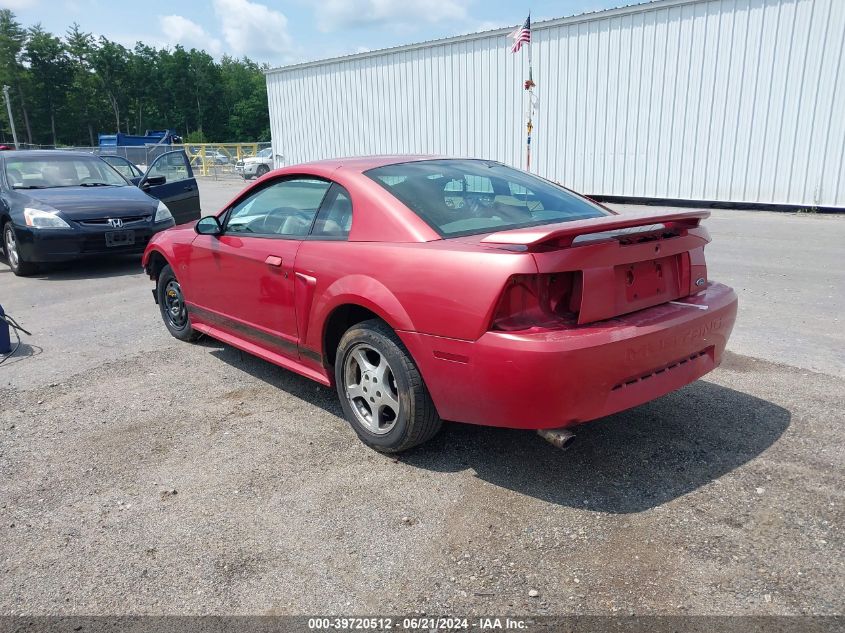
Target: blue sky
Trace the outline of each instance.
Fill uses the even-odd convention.
[[[294,0],[0,0],[0,8],[11,8],[25,26],[41,23],[50,32],[63,33],[74,20],[85,30],[130,45],[139,40],[158,47],[182,46],[201,48],[218,57],[223,54],[249,57],[273,66],[358,52],[518,24],[523,21],[530,8],[533,20],[549,19],[635,3],[639,0],[319,0],[315,2]]]

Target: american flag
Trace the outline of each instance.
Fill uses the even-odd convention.
[[[530,43],[531,39],[530,13],[522,27],[516,30],[508,36],[514,39],[514,41],[511,47],[511,51],[515,53],[520,51],[523,43]]]

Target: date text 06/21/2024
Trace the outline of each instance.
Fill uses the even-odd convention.
[[[400,620],[388,617],[334,617],[312,618],[308,620],[308,630],[427,630],[466,630],[470,629],[483,630],[525,630],[528,626],[524,620],[506,617],[481,617],[473,619],[458,617],[408,617]]]

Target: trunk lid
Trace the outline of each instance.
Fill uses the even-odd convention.
[[[703,250],[710,236],[699,223],[710,215],[708,211],[685,210],[669,212],[653,211],[625,213],[552,225],[504,231],[482,237],[481,243],[497,248],[531,252],[541,275],[568,274],[571,278],[566,302],[569,313],[576,315],[578,325],[614,317],[685,297],[704,289],[706,285],[706,267]]]

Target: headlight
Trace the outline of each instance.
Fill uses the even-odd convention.
[[[174,219],[169,209],[163,202],[159,201],[158,204],[154,219],[154,222],[159,222]]]
[[[32,208],[24,208],[24,216],[26,225],[34,228],[55,229],[65,229],[70,228],[67,222],[57,215],[59,211],[53,210],[49,211],[47,210]]]

